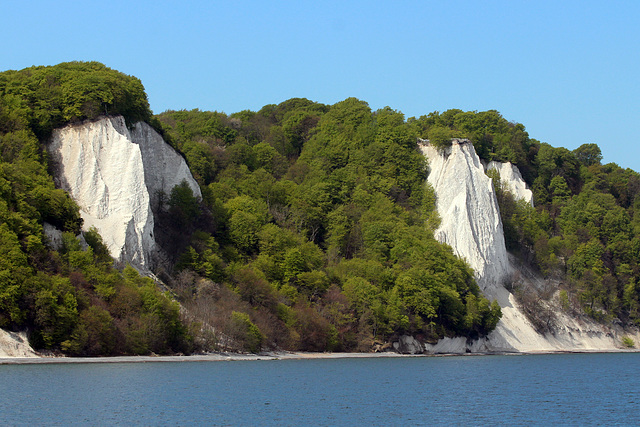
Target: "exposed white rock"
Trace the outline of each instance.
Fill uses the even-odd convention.
[[[548,307],[554,312],[556,326],[552,333],[539,334],[520,309],[514,297],[502,284],[514,270],[506,252],[502,227],[494,190],[471,143],[464,140],[454,140],[451,147],[441,151],[431,147],[427,141],[421,141],[419,147],[429,161],[430,174],[427,181],[434,187],[437,199],[436,207],[441,218],[441,223],[434,236],[440,241],[449,244],[457,255],[465,259],[474,270],[478,284],[487,298],[498,302],[502,311],[502,317],[496,328],[488,337],[470,343],[463,338],[445,338],[434,345],[425,345],[426,351],[436,353],[491,352],[524,352],[617,350],[621,348],[621,337],[628,334],[638,344],[638,331],[625,331],[621,328],[611,328],[600,325],[589,319],[572,318],[561,311],[556,304],[548,303]],[[524,182],[516,168],[508,164],[498,165],[503,180],[515,183]],[[532,281],[536,278],[529,278],[525,286],[537,287]],[[517,194],[526,196],[526,192],[520,187]]]
[[[500,178],[507,186],[508,191],[513,194],[515,198],[524,200],[532,206],[533,206],[533,193],[528,187],[519,170],[516,166],[509,162],[504,163],[492,161],[488,163],[486,170],[496,170],[499,174]]]
[[[481,342],[476,343],[475,351],[509,351],[524,352],[551,351],[560,349],[552,345],[545,337],[537,332],[516,303],[514,295],[507,291],[503,286],[485,291],[485,296],[491,300],[497,300],[501,307],[502,313],[502,317],[495,330],[491,332],[487,338]]]
[[[455,140],[450,147],[441,152],[426,142],[418,145],[429,161],[429,172],[428,181],[434,189],[437,197],[436,207],[441,219],[441,224],[435,232],[436,239],[450,245],[458,256],[465,259],[476,273],[477,282],[482,289],[495,288],[501,285],[503,280],[510,272],[498,205],[491,179],[484,172],[484,168],[471,143],[465,140]]]
[[[70,125],[54,131],[48,148],[54,164],[56,181],[59,186],[69,192],[71,196],[80,206],[85,231],[94,226],[99,231],[114,258],[131,264],[139,269],[147,271],[152,268],[158,249],[153,235],[154,221],[151,203],[160,190],[168,194],[172,188],[185,180],[199,198],[201,193],[183,158],[171,147],[146,123],[137,123],[130,132],[122,116],[116,116],[76,125]]]
[[[10,332],[0,329],[0,358],[15,357],[38,357],[34,350],[33,350],[29,344],[25,333],[18,333]]]

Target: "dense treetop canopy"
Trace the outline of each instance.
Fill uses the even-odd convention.
[[[193,234],[178,262],[180,288],[197,304],[203,277],[215,283],[226,283],[241,299],[237,302],[224,295],[212,303],[228,308],[229,314],[212,315],[210,322],[221,328],[234,329],[224,319],[247,308],[243,304],[253,307],[249,318],[265,335],[264,340],[286,348],[313,350],[368,350],[375,341],[383,342],[403,333],[419,333],[432,339],[451,334],[478,336],[491,331],[500,317],[500,309],[481,296],[468,266],[453,255],[451,249],[434,240],[432,230],[438,222],[433,191],[426,185],[426,161],[416,148],[417,128],[407,124],[402,113],[386,108],[373,112],[365,102],[351,97],[330,107],[303,99],[292,99],[277,105],[267,105],[257,112],[245,111],[228,116],[222,113],[198,111],[168,111],[156,117],[166,137],[183,152],[203,189],[206,207],[217,220]]]
[[[230,115],[197,111],[167,112],[157,116],[166,131],[185,152],[212,206],[228,209],[234,196],[261,204],[260,221],[249,224],[242,208],[227,210],[214,237],[221,247],[237,238],[234,254],[281,293],[305,290],[297,276],[283,273],[274,254],[265,253],[264,230],[292,233],[290,242],[309,240],[324,254],[324,263],[317,262],[328,279],[320,280],[326,290],[324,297],[341,295],[329,292],[327,286],[336,285],[357,319],[365,315],[356,308],[376,306],[371,298],[381,298],[381,304],[407,316],[408,322],[385,326],[384,316],[368,321],[378,326],[374,333],[360,322],[351,328],[359,335],[387,339],[380,331],[408,332],[436,336],[465,332],[443,319],[469,318],[471,306],[452,315],[446,313],[458,304],[443,305],[445,291],[433,280],[438,270],[427,270],[422,286],[406,288],[408,271],[415,273],[424,262],[456,272],[451,260],[427,261],[445,247],[432,240],[430,233],[438,224],[433,192],[425,185],[427,170],[424,158],[416,150],[416,138],[427,138],[445,148],[453,138],[469,138],[483,161],[510,162],[517,165],[534,194],[535,208],[513,198],[497,176],[493,176],[501,211],[507,247],[523,261],[557,284],[564,308],[574,314],[582,312],[604,322],[639,323],[640,230],[637,225],[639,214],[640,174],[613,164],[601,165],[602,154],[596,144],[588,143],[571,152],[530,138],[522,124],[509,122],[494,110],[482,112],[451,110],[405,119],[401,112],[386,108],[373,112],[365,102],[351,97],[330,107],[297,98],[253,112],[245,111]],[[547,318],[543,323],[537,314],[541,306],[533,306],[531,320],[540,331],[547,330],[553,322]],[[195,131],[198,121],[213,120],[217,126],[215,135]],[[459,300],[466,306],[478,293],[456,290]],[[321,313],[326,300],[306,297],[307,304]],[[438,296],[428,302],[413,299],[418,289]],[[376,273],[357,277],[361,261]],[[357,303],[356,288],[370,299]],[[509,286],[517,293],[523,293],[516,279]],[[233,256],[219,263],[235,262]],[[450,277],[439,283],[455,283]],[[355,348],[353,342],[340,348]],[[433,325],[427,333],[424,324]]]
[[[151,119],[151,113],[143,86],[139,79],[117,72],[97,62],[69,62],[51,66],[36,66],[17,71],[7,71],[0,73],[0,123],[4,132],[30,128],[39,137],[45,137],[55,128],[70,122],[77,122],[107,114],[122,114],[129,123]]]

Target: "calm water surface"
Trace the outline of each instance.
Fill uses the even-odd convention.
[[[640,421],[640,353],[620,354],[592,354],[458,357],[205,362],[84,364],[0,365],[0,425],[413,425],[637,425]]]

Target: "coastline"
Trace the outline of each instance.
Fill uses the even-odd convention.
[[[586,350],[548,351],[518,352],[465,353],[413,354],[403,354],[392,352],[366,353],[323,353],[301,352],[271,352],[255,354],[227,353],[213,353],[197,355],[141,356],[82,357],[0,357],[0,365],[60,364],[89,363],[155,363],[178,362],[207,362],[230,361],[264,361],[332,359],[379,358],[415,358],[463,356],[489,356],[493,355],[510,356],[542,355],[557,354],[586,354],[609,353],[639,353],[640,349],[593,349]]]
[[[228,361],[266,361],[289,360],[320,359],[363,358],[388,358],[421,357],[436,356],[427,354],[403,354],[390,352],[372,353],[324,353],[302,352],[270,352],[255,354],[229,353],[221,352],[196,355],[164,355],[140,356],[82,357],[0,357],[0,365],[21,364],[44,364],[93,363],[143,363],[166,362],[205,362]]]

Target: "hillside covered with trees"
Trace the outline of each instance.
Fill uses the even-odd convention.
[[[508,250],[549,281],[541,299],[559,298],[562,309],[573,315],[585,314],[601,322],[638,325],[640,237],[640,174],[613,164],[601,165],[602,154],[597,144],[587,143],[572,152],[530,138],[523,125],[506,121],[497,111],[473,112],[453,110],[407,119],[399,112],[388,108],[372,111],[364,101],[351,98],[329,107],[303,99],[292,99],[277,105],[267,105],[257,112],[244,111],[230,115],[199,111],[169,111],[157,116],[168,140],[184,153],[205,194],[205,201],[219,222],[205,234],[197,234],[178,264],[185,285],[197,296],[198,277],[207,277],[214,283],[229,281],[243,302],[253,306],[252,318],[265,332],[268,306],[257,304],[253,295],[243,295],[246,279],[236,279],[236,267],[262,285],[279,303],[273,314],[281,321],[284,311],[298,321],[301,309],[329,322],[327,336],[338,331],[339,349],[365,349],[373,339],[383,342],[398,333],[419,334],[428,340],[455,334],[477,337],[491,330],[499,316],[497,307],[490,308],[472,283],[467,291],[458,279],[465,277],[464,264],[452,257],[449,249],[433,240],[432,233],[438,223],[433,192],[425,183],[429,167],[416,149],[416,138],[427,138],[444,147],[454,138],[469,138],[482,159],[515,163],[534,194],[535,208],[512,197],[493,174]],[[553,317],[536,295],[530,294],[515,275],[506,286],[515,293],[539,333],[553,329]],[[319,258],[292,270],[289,256],[302,250],[302,243],[314,249]],[[327,302],[342,311],[348,321],[343,326],[328,316]],[[273,235],[281,240],[274,251]],[[282,242],[284,236],[290,236],[288,245]],[[393,313],[403,313],[399,322]],[[339,297],[339,303],[326,298]]]
[[[388,109],[373,112],[365,102],[350,98],[331,107],[302,99],[292,99],[281,104],[266,106],[258,112],[245,111],[229,116],[213,112],[189,111],[167,112],[157,116],[167,139],[184,153],[203,190],[205,206],[215,220],[208,229],[194,230],[192,240],[177,262],[178,273],[173,287],[181,292],[183,304],[214,307],[206,321],[222,331],[234,312],[247,312],[266,346],[307,350],[371,350],[373,342],[383,343],[400,334],[417,334],[433,340],[446,335],[482,336],[495,328],[501,309],[481,296],[468,266],[432,236],[438,222],[433,191],[426,185],[426,160],[416,149],[417,127],[407,124],[401,113]]]
[[[470,138],[482,160],[508,161],[516,164],[533,192],[535,209],[522,201],[517,201],[504,189],[497,176],[491,174],[498,197],[507,248],[553,284],[543,292],[550,299],[558,288],[560,303],[564,310],[572,314],[584,313],[601,322],[640,325],[639,309],[640,210],[640,174],[612,163],[603,165],[601,149],[594,143],[585,143],[573,151],[555,147],[529,138],[522,125],[507,122],[496,111],[468,112],[450,110],[440,114],[434,113],[416,120],[425,135],[434,133]],[[507,284],[525,306],[529,305],[529,317],[541,333],[553,329],[553,319],[545,318],[549,313],[519,286],[518,278],[514,277],[512,283]]]
[[[0,328],[28,330],[34,347],[84,355],[167,353],[217,349],[247,351],[270,349],[321,351],[371,351],[406,333],[432,342],[444,336],[481,337],[494,329],[501,315],[499,306],[482,297],[469,266],[432,237],[439,223],[433,190],[425,183],[429,167],[415,145],[418,138],[427,138],[445,147],[452,137],[468,137],[482,159],[513,162],[534,192],[535,208],[513,199],[494,176],[508,250],[559,287],[564,310],[583,312],[602,322],[639,324],[640,174],[611,164],[602,166],[600,148],[588,143],[572,152],[530,139],[523,125],[508,122],[497,111],[475,112],[452,110],[408,119],[390,107],[374,111],[365,102],[352,97],[331,106],[296,98],[255,111],[243,111],[232,114],[194,110],[169,111],[152,116],[141,82],[96,63],[67,63],[52,67],[38,67],[0,73],[0,241],[5,258],[0,259]],[[173,259],[160,275],[170,291],[164,295],[150,279],[141,277],[131,268],[116,270],[96,230],[85,233],[86,250],[76,238],[82,224],[77,205],[62,191],[54,188],[44,147],[53,128],[107,114],[123,114],[129,124],[142,119],[151,123],[186,159],[201,188],[204,200],[198,201],[187,187],[176,187],[167,198],[162,222]],[[57,251],[48,246],[42,229],[45,221],[64,231],[64,245]],[[533,300],[532,318],[541,331],[551,323],[538,317]],[[516,276],[508,285],[526,301]]]

